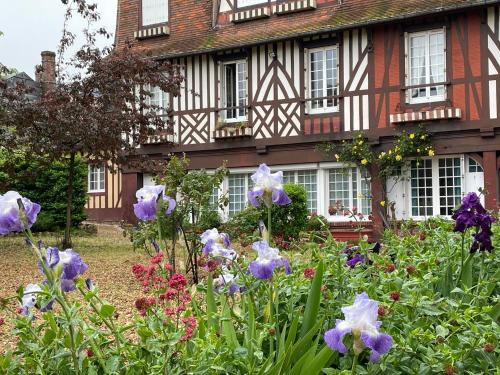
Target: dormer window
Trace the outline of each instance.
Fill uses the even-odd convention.
[[[161,24],[168,22],[168,0],[142,0],[142,27]]]
[[[255,5],[266,4],[268,3],[268,0],[236,0],[237,8],[241,8],[253,6]]]

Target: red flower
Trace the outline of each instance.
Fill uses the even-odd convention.
[[[390,293],[390,298],[394,301],[399,301],[400,299],[400,292],[398,291],[394,291]]]
[[[150,259],[150,263],[153,264],[158,264],[162,261],[164,256],[163,252],[158,252],[157,254]]]
[[[329,206],[328,211],[329,215],[331,215],[332,216],[337,214],[337,208],[333,206]]]
[[[140,278],[144,275],[145,271],[145,269],[144,265],[140,264],[134,264],[132,267],[132,272],[136,278]]]
[[[184,275],[177,273],[173,275],[169,282],[169,286],[172,288],[179,290],[180,290],[187,286],[187,281]]]
[[[94,354],[92,349],[90,348],[88,348],[85,350],[86,352],[87,357],[91,358],[91,356],[92,358]]]
[[[180,341],[186,341],[190,339],[193,335],[194,330],[197,326],[197,322],[196,318],[192,316],[189,316],[182,319],[182,321],[185,326],[185,334],[181,337]]]
[[[0,317],[0,326],[4,325],[5,323],[5,319],[2,317]]]
[[[384,305],[379,305],[378,310],[378,316],[382,317],[385,316],[386,313]]]
[[[416,271],[416,267],[414,265],[410,265],[406,267],[406,270],[408,274],[412,274]]]
[[[207,268],[209,272],[214,272],[217,268],[219,264],[219,262],[217,260],[211,259],[207,262]]]
[[[490,353],[494,351],[495,350],[495,346],[491,343],[486,343],[484,346],[484,351],[488,353]]]
[[[165,268],[167,271],[171,271],[172,269],[172,265],[170,263],[166,263],[168,264],[165,264]]]
[[[386,265],[385,270],[388,273],[392,273],[395,269],[396,268],[395,264],[391,263]]]
[[[305,268],[303,274],[305,278],[312,279],[314,277],[315,273],[315,269],[311,268]]]

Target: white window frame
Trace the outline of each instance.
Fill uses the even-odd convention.
[[[319,204],[319,191],[320,187],[318,183],[319,178],[318,177],[318,169],[316,168],[309,169],[302,168],[298,169],[290,169],[288,170],[278,169],[283,171],[283,173],[289,172],[293,173],[293,183],[297,185],[304,186],[304,184],[300,183],[299,182],[299,173],[302,172],[316,172],[316,180],[315,185],[316,187],[315,194],[316,192],[315,205],[314,209],[310,209],[309,206],[309,198],[307,195],[307,201],[308,211],[311,213],[315,212],[316,213],[318,212]],[[308,195],[307,191],[306,189],[306,194]]]
[[[257,5],[261,5],[268,4],[269,0],[236,0],[236,5],[237,9],[252,7]]]
[[[105,192],[106,169],[104,165],[90,165],[89,163],[88,168],[88,193],[101,193]],[[99,187],[96,189],[92,189],[91,186],[91,182],[93,181],[97,184],[95,185]],[[94,175],[98,176],[96,180],[91,179],[93,175]],[[101,184],[102,183],[103,188],[100,188]],[[101,174],[101,169],[103,170]]]
[[[226,195],[228,199],[228,204],[225,208],[223,215],[226,220],[232,217],[230,211],[230,199],[229,182],[230,176],[239,175],[245,175],[248,177],[244,181],[244,190],[245,204],[243,205],[243,209],[248,203],[247,194],[250,189],[250,185],[249,180],[250,180],[250,176],[255,170],[254,168],[252,171],[248,170],[242,171],[235,170],[231,170],[229,175],[224,178],[222,190],[224,195]],[[237,214],[237,213],[241,211],[234,212],[233,216]],[[220,195],[220,190],[219,191],[219,197]]]
[[[244,81],[245,85],[245,102],[244,115],[242,116],[239,115],[239,108],[235,110],[236,112],[236,117],[227,118],[227,114],[228,110],[221,111],[223,121],[226,123],[239,122],[247,121],[248,115],[248,111],[246,107],[248,104],[248,68],[247,59],[241,59],[237,60],[225,61],[221,64],[221,80],[222,84],[221,97],[222,107],[224,108],[228,107],[227,102],[227,90],[227,83],[226,81],[225,66],[235,64],[236,68],[236,73],[234,79],[235,79],[236,93],[235,103],[238,105],[240,99],[240,82],[238,79],[238,65],[243,63],[245,66],[245,77]]]
[[[156,114],[159,116],[163,116],[167,114],[168,105],[169,102],[168,93],[164,92],[165,91],[160,90],[160,88],[156,86],[151,88],[148,84],[144,87],[145,91],[147,91],[158,97],[158,100],[154,100],[158,102],[159,109],[156,110]],[[146,96],[145,100],[147,105],[150,106],[152,105],[153,97],[151,96]]]
[[[327,99],[322,99],[323,103],[323,106],[318,108],[313,108],[312,102],[315,101],[312,96],[311,64],[312,64],[311,55],[317,52],[323,52],[324,59],[323,60],[323,80],[322,97],[327,97],[326,72],[326,50],[335,50],[337,60],[335,66],[336,76],[334,77],[336,85],[336,95],[339,95],[340,86],[339,85],[339,50],[338,45],[331,45],[326,47],[312,48],[307,50],[307,66],[306,70],[307,74],[307,86],[306,88],[308,101],[307,102],[307,109],[309,114],[317,114],[339,112],[339,105],[338,98],[333,98],[334,105],[330,107],[327,106]]]
[[[168,22],[169,12],[168,13],[169,4],[169,0],[141,0],[141,23],[143,27],[147,27],[155,25],[163,24]],[[145,11],[143,10],[148,8],[152,8],[151,12],[154,13],[147,15],[150,19],[145,18]],[[157,9],[164,6],[164,13],[162,17],[158,17],[162,14]],[[145,6],[145,2],[153,3]]]
[[[429,39],[432,34],[443,34],[443,69],[444,81],[446,81],[447,75],[446,56],[447,58],[446,33],[446,28],[438,28],[440,29],[435,29],[418,32],[405,33],[405,52],[406,62],[405,66],[406,84],[408,86],[412,86],[411,52],[411,38],[416,37],[423,36],[427,37],[425,54],[426,76],[426,80],[425,84],[431,85],[430,78],[431,77],[430,70],[430,54],[429,45],[430,47]],[[426,91],[426,97],[421,97],[413,98],[411,93],[413,89],[410,88],[406,90],[407,103],[412,104],[420,104],[424,103],[445,101],[447,97],[447,89],[446,84],[442,83],[434,86],[438,87],[443,86],[443,95],[430,96],[430,91],[432,86],[425,87]]]
[[[349,207],[347,207],[350,211],[354,206],[354,201],[359,200],[361,205],[357,205],[358,213],[362,213],[364,207],[362,201],[363,197],[354,196],[353,187],[352,170],[354,167],[357,171],[356,176],[357,188],[358,194],[361,194],[363,177],[360,168],[353,165],[347,165],[339,163],[333,164],[325,164],[321,167],[324,169],[325,177],[325,182],[324,186],[325,190],[324,201],[326,216],[329,222],[343,222],[356,221],[353,217],[345,216],[341,213],[338,215],[331,215],[327,212],[330,205],[330,170],[336,169],[343,173],[348,174],[349,192]],[[357,221],[366,222],[370,221],[369,216],[372,211],[372,196],[369,197],[371,203],[370,205],[368,214],[363,214],[363,219],[358,219]],[[371,178],[368,173],[368,179],[370,183],[370,195],[372,191]]]
[[[441,198],[439,190],[440,189],[439,182],[439,160],[449,158],[460,158],[461,178],[461,196],[465,196],[465,154],[453,154],[451,155],[443,155],[439,156],[422,158],[422,160],[431,160],[432,164],[432,215],[427,216],[417,215],[413,215],[412,210],[412,205],[411,201],[412,197],[411,192],[411,174],[410,170],[405,172],[408,182],[406,189],[406,199],[408,217],[417,220],[425,220],[431,217],[440,217],[449,219],[452,215],[440,215],[440,198]]]

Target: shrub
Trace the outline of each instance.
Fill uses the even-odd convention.
[[[199,223],[198,224],[200,228],[218,228],[221,226],[222,222],[221,218],[218,211],[217,207],[212,206],[210,207],[203,208],[200,217]]]
[[[272,235],[280,235],[287,239],[296,239],[300,232],[304,230],[307,223],[307,218],[309,214],[307,206],[307,194],[303,186],[290,183],[288,183],[283,186],[285,191],[291,200],[290,204],[282,206],[273,205],[272,210]],[[267,209],[265,206],[261,206],[260,211],[260,218],[267,224]]]
[[[40,204],[44,208],[40,213],[36,222],[32,229],[34,231],[52,231],[60,229],[64,227],[66,220],[66,206],[68,172],[66,164],[58,161],[46,165],[41,161],[29,159],[28,157],[18,158],[14,167],[15,173],[8,186],[4,186],[10,190],[16,190],[22,195],[27,197],[31,200]],[[76,228],[86,217],[84,210],[86,199],[87,165],[83,159],[77,157],[75,173],[73,197],[72,224]],[[0,165],[3,165],[5,161],[0,161]]]
[[[259,220],[261,216],[261,212],[257,209],[252,206],[246,206],[243,210],[239,212],[228,220],[222,227],[222,231],[228,233],[231,238],[236,239],[240,239],[245,235],[249,235],[253,234],[256,229],[256,224]]]
[[[308,220],[305,226],[305,230],[310,232],[311,231],[321,231],[326,230],[329,228],[328,221],[324,216],[315,214],[312,214],[308,219]]]

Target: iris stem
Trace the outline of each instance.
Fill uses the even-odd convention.
[[[268,240],[270,246],[272,241],[271,223],[272,220],[271,207],[267,207],[268,215],[268,229],[267,227],[269,242]]]
[[[64,296],[57,296],[56,299],[61,306],[69,326],[69,330],[71,347],[71,353],[73,361],[73,364],[76,374],[80,374],[80,371],[78,363],[78,359],[76,351],[75,338],[75,334],[70,313],[64,297]]]
[[[351,371],[351,374],[355,375],[356,373],[356,369],[358,357],[358,355],[355,355],[353,359]]]
[[[269,293],[269,299],[270,313],[269,318],[270,316],[271,327],[274,328],[274,322],[273,303],[273,285],[271,279],[269,282],[269,289],[268,287]],[[274,335],[269,334],[270,340],[270,355],[273,355],[274,349]]]

